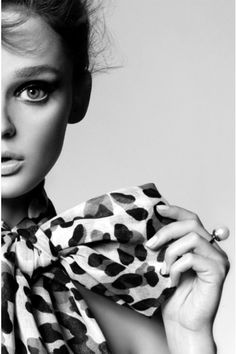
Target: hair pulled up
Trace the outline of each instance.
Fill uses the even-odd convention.
[[[2,0],[2,13],[5,9],[12,8],[17,14],[17,19],[13,16],[12,20],[4,20],[4,15],[2,21],[2,43],[8,47],[12,47],[20,51],[22,46],[17,38],[17,28],[20,24],[25,22],[30,15],[39,15],[48,23],[55,32],[59,34],[68,53],[71,57],[74,65],[74,74],[77,75],[87,70],[93,72],[101,69],[96,62],[98,55],[105,49],[100,47],[104,36],[104,22],[101,27],[101,18],[99,21],[96,14],[100,5],[99,1],[87,0]],[[102,34],[101,38],[99,38],[98,31],[99,24]]]

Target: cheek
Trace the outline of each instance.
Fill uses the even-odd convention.
[[[43,107],[44,108],[40,107],[34,110],[28,131],[27,136],[28,134],[27,152],[26,152],[31,162],[39,168],[40,167],[49,170],[53,165],[57,159],[60,153],[63,144],[65,132],[66,127],[70,110],[70,102],[65,102],[64,103],[62,99],[59,104],[57,101]]]

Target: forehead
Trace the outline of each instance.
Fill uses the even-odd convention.
[[[53,65],[57,67],[64,66],[68,60],[60,37],[46,22],[42,17],[36,15],[26,16],[22,17],[22,13],[12,9],[7,9],[2,12],[2,20],[3,26],[2,30],[3,46],[3,63],[4,61],[4,52],[8,57],[8,61],[11,56],[11,65],[9,62],[7,67],[18,66],[24,63],[24,65],[34,65],[38,64]]]

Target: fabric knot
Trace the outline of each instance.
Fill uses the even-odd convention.
[[[4,329],[4,346],[8,353],[15,353],[16,343],[21,345],[19,352],[30,354],[33,348],[38,348],[40,353],[85,353],[89,352],[106,354],[110,353],[107,348],[105,339],[96,320],[91,313],[80,291],[81,286],[110,299],[119,305],[126,306],[150,318],[156,310],[175,290],[168,287],[168,279],[160,273],[165,253],[166,246],[156,252],[147,248],[146,243],[160,228],[173,221],[159,216],[155,211],[155,205],[166,203],[153,183],[122,189],[88,200],[56,216],[53,207],[49,202],[45,208],[41,207],[45,200],[45,194],[32,202],[29,217],[24,220],[11,230],[3,224],[2,269],[3,288],[3,318],[7,319]],[[10,282],[15,286],[7,286]]]
[[[18,229],[17,232],[9,232],[8,235],[5,235],[5,250],[4,255],[6,260],[11,264],[13,268],[18,268],[22,273],[26,274],[31,278],[35,270],[45,268],[57,260],[56,252],[55,248],[47,237],[42,230],[37,227],[32,227],[31,230],[27,229]],[[37,232],[33,233],[33,230]],[[17,271],[15,269],[14,273]]]
[[[50,241],[42,231],[42,230],[38,229],[35,235],[28,239],[24,237],[20,237],[20,239],[16,241],[15,247],[16,263],[22,272],[27,274],[32,278],[33,273],[36,269],[49,267],[48,266],[58,258],[54,256],[52,251],[53,249],[52,245],[50,245]]]

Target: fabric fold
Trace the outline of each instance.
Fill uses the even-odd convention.
[[[118,304],[129,308],[150,317],[173,292],[174,288],[169,288],[169,278],[161,275],[160,270],[163,262],[166,246],[157,251],[152,251],[145,246],[146,241],[154,235],[159,229],[173,220],[161,217],[154,206],[167,203],[152,182],[141,186],[121,189],[84,202],[52,218],[52,204],[47,198],[42,184],[29,208],[31,218],[26,218],[11,230],[4,223],[2,231],[2,315],[3,322],[2,327],[3,338],[2,343],[5,353],[15,353],[16,344],[22,348],[22,353],[33,353],[33,348],[41,348],[38,353],[110,353],[105,338],[97,322],[79,291],[77,284],[106,297]],[[31,217],[37,215],[37,220]],[[45,202],[40,204],[37,200]],[[47,219],[47,207],[49,210]]]

